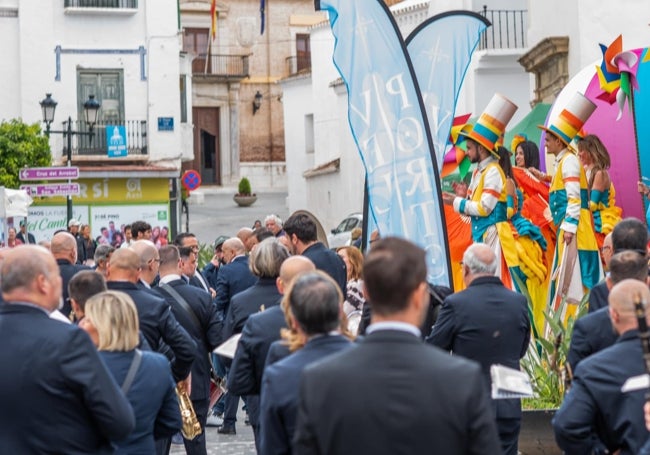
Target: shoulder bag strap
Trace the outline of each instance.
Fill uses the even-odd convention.
[[[160,283],[159,287],[168,293],[189,315],[191,320],[195,324],[201,335],[203,334],[202,326],[196,314],[187,302],[173,287],[166,283]]]
[[[135,349],[135,353],[129,369],[126,376],[124,382],[122,383],[121,390],[126,396],[132,384],[142,360],[142,353],[139,349]]]

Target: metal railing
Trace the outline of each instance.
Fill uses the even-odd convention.
[[[193,74],[203,74],[227,77],[240,77],[244,78],[249,76],[249,55],[236,55],[210,54],[206,65],[206,54],[200,54],[192,61],[192,70]]]
[[[478,50],[493,49],[513,49],[526,47],[527,10],[488,10],[485,4],[483,8],[479,13],[489,20],[493,25],[484,31]]]
[[[286,70],[288,75],[292,75],[303,72],[311,70],[311,56],[310,55],[306,56],[290,56],[285,59],[286,65]]]
[[[113,8],[138,9],[138,0],[64,0],[64,7],[69,8]]]
[[[85,135],[74,135],[72,139],[72,154],[87,156],[91,155],[98,156],[102,155],[107,157],[108,153],[106,131],[107,125],[116,126],[125,126],[126,134],[126,143],[128,155],[148,155],[147,138],[147,122],[144,120],[128,120],[126,121],[101,121],[96,123],[93,129],[94,134],[92,137]],[[90,131],[85,121],[74,121],[73,130],[84,132]],[[64,129],[68,126],[64,124]],[[66,154],[67,150],[62,152]]]

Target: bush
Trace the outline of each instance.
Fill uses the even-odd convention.
[[[243,177],[240,181],[238,185],[238,195],[241,196],[249,196],[252,194],[250,181],[245,177]]]
[[[0,169],[0,185],[9,188],[18,188],[20,184],[19,177],[20,170],[25,167],[46,167],[51,165],[51,156],[47,137],[41,134],[41,130],[38,124],[29,125],[18,119],[0,122],[0,161],[2,165]]]

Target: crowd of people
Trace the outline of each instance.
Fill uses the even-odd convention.
[[[522,358],[545,334],[539,318],[548,309],[561,312],[563,321],[575,315],[582,296],[589,294],[589,314],[576,321],[567,362],[568,392],[552,423],[558,445],[566,453],[650,453],[644,387],[623,391],[628,380],[646,373],[639,323],[648,320],[648,229],[640,220],[622,217],[615,204],[615,190],[607,171],[610,156],[595,135],[578,136],[591,108],[579,95],[545,130],[545,150],[555,157],[556,167],[551,176],[539,171],[539,151],[533,142],[519,140],[511,146],[515,156],[497,142],[514,110],[509,100],[497,96],[475,124],[463,130],[468,156],[477,166],[468,185],[458,185],[442,199],[456,215],[470,217],[466,238],[456,239],[454,291],[449,287],[428,284],[424,249],[406,240],[373,232],[365,256],[357,242],[333,251],[318,239],[315,219],[300,211],[283,220],[275,214],[213,242],[214,256],[201,270],[198,266],[199,241],[193,233],[181,232],[169,243],[145,221],[130,224],[130,238],[119,246],[89,243],[89,230],[72,220],[67,231],[56,232],[47,246],[28,245],[0,250],[0,341],[10,348],[0,353],[2,364],[17,366],[0,379],[0,448],[7,453],[169,453],[173,438],[180,438],[188,454],[207,454],[205,430],[213,425],[221,435],[237,434],[237,412],[242,399],[259,454],[430,453],[517,454],[522,412],[519,398],[497,399],[491,395],[491,369],[496,364],[518,370]],[[239,339],[233,353],[215,356],[214,349],[232,339]]]

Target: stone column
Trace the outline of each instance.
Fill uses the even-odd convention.
[[[230,116],[229,120],[230,132],[230,170],[231,182],[235,183],[239,180],[240,150],[239,111],[239,103],[240,99],[239,95],[240,89],[240,83],[231,83],[229,86],[229,112]]]

